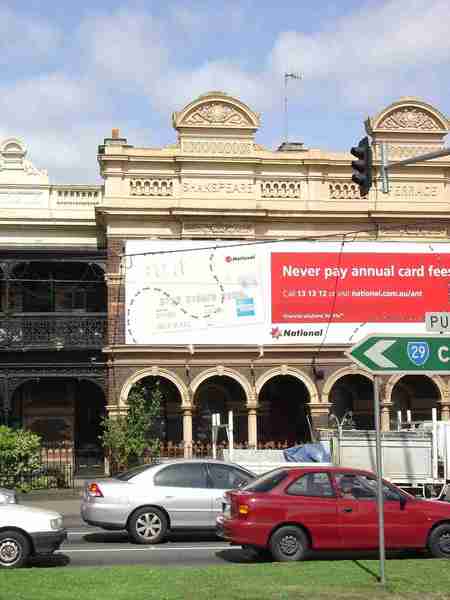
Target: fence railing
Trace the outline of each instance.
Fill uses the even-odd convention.
[[[184,455],[185,444],[181,442],[177,444],[172,442],[164,443],[160,443],[160,456],[163,458],[182,458]],[[192,444],[192,456],[198,458],[205,458],[212,457],[212,443],[194,442]],[[257,449],[286,449],[290,447],[290,445],[287,440],[283,441],[274,441],[258,442]],[[248,442],[234,442],[233,447],[236,449],[246,449],[250,447]],[[216,445],[218,451],[229,448],[227,443],[220,443]]]
[[[19,470],[11,461],[7,461],[0,456],[0,486],[28,491],[35,489],[64,488],[70,488],[74,487],[74,456],[72,443],[67,442],[63,442],[58,444],[42,444],[37,460],[33,460],[33,465],[28,467],[26,465]]]

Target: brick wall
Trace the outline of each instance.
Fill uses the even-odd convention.
[[[121,256],[124,251],[124,240],[112,238],[107,240],[107,263],[108,285],[108,345],[116,345],[125,343],[125,273],[124,269],[120,270]]]

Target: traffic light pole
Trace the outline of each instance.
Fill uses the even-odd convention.
[[[389,193],[389,182],[388,169],[399,166],[404,166],[437,158],[450,155],[450,148],[444,148],[441,150],[394,162],[390,163],[387,162],[387,152],[386,143],[381,143],[381,167],[382,189],[382,193]]]

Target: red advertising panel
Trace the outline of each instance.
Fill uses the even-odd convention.
[[[426,311],[450,311],[450,254],[426,253],[377,253],[357,252],[328,253],[272,252],[271,260],[272,323],[317,323],[329,321],[331,314],[334,323],[377,322],[424,322]]]

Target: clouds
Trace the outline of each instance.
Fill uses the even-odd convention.
[[[63,20],[25,15],[0,7],[1,61],[9,60],[0,89],[0,131],[4,134],[22,137],[29,146],[36,163],[48,170],[52,181],[77,182],[98,181],[97,147],[116,125],[132,144],[160,145],[173,142],[174,135],[170,128],[170,113],[199,95],[211,90],[221,90],[239,97],[263,116],[262,140],[280,140],[280,113],[283,90],[283,74],[287,71],[301,72],[304,79],[297,85],[289,85],[292,111],[300,108],[310,118],[301,120],[303,139],[331,140],[328,145],[347,147],[338,120],[344,119],[360,127],[361,117],[376,112],[400,96],[417,95],[435,103],[444,113],[449,103],[445,82],[449,66],[450,46],[448,4],[441,0],[372,0],[356,11],[346,6],[347,14],[336,15],[327,3],[311,12],[295,2],[287,19],[281,21],[278,5],[261,0],[257,15],[251,3],[242,2],[209,4],[184,2],[156,9],[149,2],[146,9],[135,10],[124,6],[107,12],[100,7],[79,14],[74,27]]]
[[[450,38],[447,33],[450,21],[448,3],[440,0],[434,1],[413,0],[406,2],[392,1],[384,3],[376,2],[367,6],[365,10],[353,15],[336,19],[319,30],[308,34],[293,31],[280,34],[270,55],[271,68],[279,72],[286,68],[301,71],[305,77],[305,81],[334,90],[339,100],[350,107],[361,107],[380,102],[387,94],[404,95],[417,90],[427,94],[426,84],[432,80],[424,75],[423,70],[449,66]],[[419,89],[418,83],[410,73],[422,70],[422,79]]]
[[[11,61],[24,60],[31,58],[34,60],[50,59],[55,48],[59,46],[61,39],[61,33],[60,29],[47,20],[36,17],[31,18],[28,16],[15,12],[6,6],[0,6],[0,65],[11,65]]]

